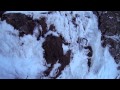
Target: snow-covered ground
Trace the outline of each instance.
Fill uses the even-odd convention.
[[[64,54],[69,48],[72,52],[72,57],[70,61],[70,64],[66,66],[62,73],[57,79],[113,79],[117,77],[119,73],[117,70],[117,66],[118,66],[113,58],[110,54],[108,49],[110,48],[108,47],[103,48],[101,45],[101,33],[98,27],[97,17],[90,11],[73,11],[71,14],[71,11],[55,11],[54,13],[50,14],[42,14],[48,12],[46,11],[8,11],[5,13],[23,13],[27,15],[32,15],[34,20],[35,19],[39,19],[39,17],[43,16],[47,18],[46,22],[48,27],[52,24],[54,24],[56,28],[57,31],[53,33],[51,31],[46,34],[46,36],[52,33],[53,35],[58,36],[60,33],[70,45],[68,46],[63,45]],[[34,35],[26,35],[23,37],[19,37],[18,35],[18,31],[14,29],[11,25],[7,24],[6,21],[0,21],[0,78],[3,79],[12,79],[16,78],[25,79],[37,78],[35,79],[44,78],[50,78],[44,76],[43,73],[47,68],[47,64],[43,56],[43,51],[42,44],[45,40],[44,38],[40,38],[39,42],[37,40],[34,32]],[[84,49],[83,47],[88,45],[91,46],[93,50],[93,54],[91,58],[91,67],[89,68],[87,62],[88,64],[88,55],[87,57],[88,50]],[[55,75],[57,70],[60,65],[57,61],[52,70],[50,74],[51,77]],[[72,22],[72,18],[76,16],[76,22],[77,26],[75,26]],[[81,42],[77,42],[78,38],[84,38]],[[21,44],[24,43],[23,45]]]

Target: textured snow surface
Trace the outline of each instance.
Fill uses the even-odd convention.
[[[71,15],[71,11],[55,11],[54,13],[48,14],[42,14],[47,12],[49,11],[9,11],[5,13],[23,13],[27,15],[32,15],[34,19],[38,19],[43,16],[47,18],[46,22],[48,27],[52,24],[54,24],[56,28],[56,32],[53,32],[49,31],[46,35],[46,36],[52,33],[52,35],[56,36],[61,35],[65,38],[66,42],[70,43],[69,47],[64,45],[63,46],[64,53],[66,53],[69,48],[72,52],[71,58],[70,60],[70,64],[65,67],[61,74],[57,79],[113,79],[117,77],[118,76],[117,65],[112,57],[109,52],[108,47],[103,48],[101,45],[101,33],[98,27],[97,17],[90,11],[73,11]],[[43,75],[43,71],[45,71],[49,65],[47,65],[45,60],[43,56],[43,52],[42,43],[43,43],[45,39],[41,37],[39,41],[38,42],[35,36],[35,35],[26,35],[23,37],[19,37],[18,35],[18,31],[14,29],[11,25],[7,24],[6,21],[1,21],[0,24],[0,78],[9,79],[19,78],[23,79],[40,78],[50,78]],[[91,46],[93,50],[93,54],[91,58],[91,67],[88,67],[88,55],[87,57],[88,50],[84,49],[83,47],[88,45]],[[56,63],[50,74],[51,78],[52,77],[56,74],[57,70],[60,65],[57,61]],[[71,18],[76,17],[76,22],[77,26],[76,27],[73,23]],[[78,38],[84,38],[79,42],[77,42]],[[37,33],[36,27],[35,29],[35,34]],[[24,43],[23,45],[21,44]]]

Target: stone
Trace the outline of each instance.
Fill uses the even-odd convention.
[[[100,30],[101,30],[102,36],[101,41],[102,39],[102,46],[104,47],[109,46],[109,51],[110,53],[113,57],[114,58],[116,63],[119,63],[120,61],[120,49],[119,51],[120,45],[120,41],[118,40],[114,40],[110,38],[106,37],[107,36],[111,37],[112,36],[118,36],[116,37],[120,36],[120,11],[96,11],[97,14],[96,14],[99,20],[98,21],[100,22],[98,22]]]
[[[59,64],[60,62],[61,66],[60,68],[59,66],[59,70],[58,74],[53,78],[57,78],[60,74],[61,72],[66,66],[67,65],[70,63],[70,59],[71,51],[69,50],[64,56],[63,52],[62,43],[63,42],[61,37],[51,36],[53,35],[48,35],[46,38],[45,42],[43,44],[43,48],[45,52],[44,53],[44,57],[47,63],[47,64],[51,64],[51,68],[50,66],[44,73],[46,73],[44,74],[48,76],[49,75],[51,70],[52,70],[54,64],[58,61]]]
[[[0,19],[2,20],[6,20],[7,23],[12,25],[15,29],[19,30],[19,36],[23,36],[25,34],[33,34],[33,32],[35,25],[34,20],[30,17],[24,14],[18,13],[6,13],[8,14],[3,14],[2,18]]]

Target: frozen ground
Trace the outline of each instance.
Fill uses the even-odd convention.
[[[114,59],[110,54],[107,45],[104,49],[101,45],[101,33],[99,29],[98,28],[98,24],[97,17],[90,11],[73,11],[72,13],[69,11],[62,11],[60,12],[56,11],[50,14],[44,14],[48,11],[13,11],[9,11],[5,13],[23,13],[27,15],[32,15],[34,20],[35,19],[39,19],[39,17],[43,16],[47,18],[46,22],[48,27],[50,26],[48,25],[54,24],[56,28],[56,32],[51,32],[49,31],[46,35],[46,36],[52,33],[52,35],[57,36],[60,34],[64,37],[66,42],[70,43],[70,45],[68,46],[63,45],[64,54],[69,48],[72,52],[72,53],[69,65],[66,66],[59,77],[56,78],[59,79],[113,79],[117,78],[119,73],[117,69],[118,64],[116,64]],[[37,79],[41,78],[45,79],[50,78],[48,75],[48,77],[44,76],[43,72],[47,69],[47,64],[43,56],[43,51],[42,44],[45,40],[44,38],[40,38],[39,42],[35,36],[36,32],[32,35],[26,35],[23,37],[19,37],[18,35],[18,31],[14,29],[11,25],[7,24],[6,21],[0,21],[0,78],[3,79],[13,79],[17,78],[24,79]],[[56,74],[57,70],[61,65],[57,62],[56,63],[50,74],[52,78]],[[87,54],[90,52],[82,47],[91,46],[93,51],[92,53],[92,57],[88,57]],[[76,21],[74,25],[71,18],[76,17]],[[91,66],[88,66],[88,58],[90,58],[91,62]],[[80,42],[78,42],[78,38],[82,38]],[[24,43],[24,45],[21,44]],[[36,27],[35,30],[37,29]]]

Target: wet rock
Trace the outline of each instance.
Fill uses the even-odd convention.
[[[15,29],[19,30],[19,36],[23,36],[25,34],[33,34],[33,32],[35,25],[34,20],[32,20],[32,18],[24,14],[18,13],[7,13],[9,14],[4,14],[1,19],[2,20],[6,20],[7,23],[12,25]]]

